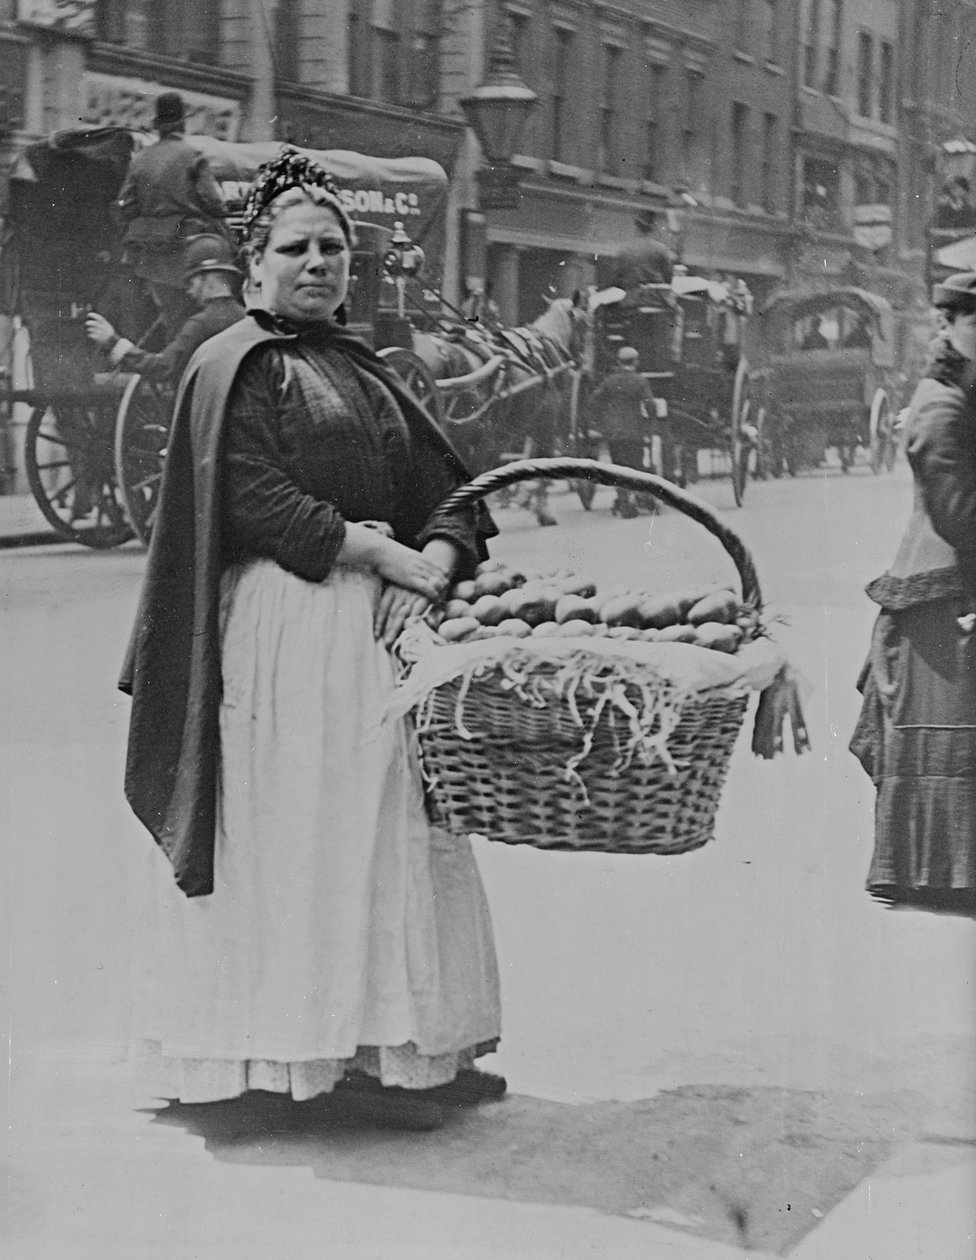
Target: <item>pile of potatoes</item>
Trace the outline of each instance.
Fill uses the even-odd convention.
[[[438,614],[437,629],[444,641],[452,643],[499,636],[521,638],[606,636],[610,638],[689,643],[733,654],[744,639],[754,637],[758,626],[755,611],[743,609],[737,596],[729,588],[695,587],[664,593],[617,587],[599,594],[594,582],[566,571],[549,577],[529,576],[498,561],[487,561],[478,567],[475,578],[456,583]]]

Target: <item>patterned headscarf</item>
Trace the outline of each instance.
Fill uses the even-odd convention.
[[[279,154],[260,168],[247,197],[242,216],[242,222],[246,237],[250,237],[256,222],[271,203],[283,193],[293,188],[316,192],[315,200],[334,211],[347,242],[352,243],[353,231],[348,216],[339,199],[339,191],[326,170],[320,165],[291,147],[285,145]]]

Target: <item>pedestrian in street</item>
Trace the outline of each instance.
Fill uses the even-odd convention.
[[[851,747],[877,787],[875,846],[866,886],[875,897],[888,903],[973,914],[976,909],[976,391],[976,273],[959,273],[934,287],[934,302],[944,317],[943,332],[912,400],[904,426],[904,445],[916,485],[912,515],[891,569],[866,588],[881,610],[874,628],[869,658],[858,684],[865,699]]]
[[[262,1090],[307,1101],[314,1114],[365,1117],[383,1125],[424,1130],[444,1121],[444,1106],[500,1097],[506,1082],[473,1066],[499,1039],[498,976],[487,904],[469,842],[437,830],[428,819],[412,730],[385,715],[395,682],[390,650],[401,629],[483,559],[494,525],[480,507],[445,515],[440,502],[469,476],[440,430],[369,349],[342,329],[354,231],[324,169],[288,150],[260,171],[244,211],[250,277],[260,301],[243,321],[204,344],[187,371],[178,400],[144,589],[123,682],[133,698],[126,778],[127,796],[173,866],[177,885],[159,869],[159,923],[147,940],[149,959],[134,1014],[134,1043],[168,1097],[196,1103]]]
[[[606,377],[591,397],[590,410],[592,424],[606,439],[612,463],[644,471],[645,446],[656,420],[656,406],[653,391],[639,371],[639,353],[634,347],[626,346],[617,351],[617,368]],[[638,502],[629,490],[618,488],[612,512],[625,518],[632,518],[639,514]],[[645,495],[639,497],[646,506],[653,506],[653,500]]]
[[[185,113],[183,98],[176,92],[166,92],[157,99],[154,123],[159,142],[138,152],[132,160],[117,201],[117,211],[124,228],[123,240],[125,255],[136,275],[146,282],[166,324],[168,339],[173,339],[192,309],[187,303],[183,286],[183,250],[189,238],[203,234],[225,236],[223,197],[204,154],[184,141]]]
[[[639,303],[642,289],[649,285],[671,285],[675,260],[672,250],[654,236],[659,220],[658,214],[652,211],[642,211],[634,218],[638,235],[622,244],[615,259],[611,283],[625,290],[625,303],[632,306]]]
[[[98,312],[91,312],[85,319],[86,334],[105,352],[112,367],[141,375],[175,389],[194,351],[205,341],[244,317],[245,309],[239,298],[242,274],[235,262],[233,249],[224,238],[204,235],[193,239],[184,250],[184,278],[188,298],[198,309],[183,325],[176,337],[157,352],[136,345],[130,340],[120,336],[110,322]],[[152,328],[144,339],[150,343],[154,332]]]

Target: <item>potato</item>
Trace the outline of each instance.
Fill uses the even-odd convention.
[[[499,633],[498,627],[480,624],[478,629],[466,637],[465,641],[474,641],[496,637]]]
[[[680,609],[680,619],[684,620],[691,608],[705,598],[716,593],[720,589],[714,585],[685,588],[674,592],[669,592],[669,597],[674,599]]]
[[[556,636],[560,628],[554,621],[544,621],[532,628],[532,637],[551,637]]]
[[[591,581],[573,574],[568,574],[558,578],[555,584],[563,595],[575,595],[585,598],[589,598],[596,594],[596,585]]]
[[[661,629],[679,623],[682,619],[682,615],[680,605],[676,597],[669,595],[663,596],[649,596],[642,599],[638,606],[638,614],[642,629]]]
[[[470,604],[475,599],[475,586],[473,580],[464,580],[455,584],[455,585],[450,593],[452,598],[463,600]]]
[[[531,627],[546,621],[554,621],[555,600],[546,595],[543,588],[538,588],[538,594],[534,594],[523,587],[521,591],[521,598],[512,600],[509,605],[512,616],[526,621]]]
[[[452,598],[445,605],[443,609],[444,619],[454,619],[471,615],[471,606],[467,601],[460,599]]]
[[[711,623],[727,624],[734,621],[739,611],[739,599],[730,591],[724,590],[705,597],[689,609],[686,618],[689,624],[696,625]]]
[[[533,633],[533,629],[525,620],[514,618],[509,618],[499,623],[495,629],[498,637],[511,637],[522,638],[527,637]]]
[[[481,624],[489,626],[495,626],[505,619],[509,614],[499,597],[492,595],[482,595],[474,604],[471,609],[471,614],[478,619]]]
[[[504,562],[500,559],[496,558],[490,558],[476,565],[475,574],[476,577],[486,573],[498,572],[506,567]]]
[[[742,637],[742,631],[738,626],[715,622],[706,622],[695,627],[695,642],[700,646],[728,653],[734,653],[737,649]]]
[[[457,642],[468,637],[481,627],[481,623],[472,616],[446,620],[440,624],[438,633],[448,642]]]
[[[589,622],[576,619],[568,621],[557,625],[555,633],[557,637],[589,637],[593,635],[594,631],[594,626]]]
[[[638,609],[640,601],[638,597],[631,595],[624,595],[607,601],[601,605],[599,617],[600,621],[610,626],[629,625],[640,629],[641,623]]]
[[[696,643],[696,627],[684,624],[677,624],[660,629],[657,634],[657,640],[662,642]]]
[[[589,600],[578,595],[570,593],[562,596],[557,600],[554,610],[554,620],[560,624],[572,620],[581,620],[593,623],[597,618],[596,612]]]
[[[498,596],[509,589],[511,584],[506,574],[502,571],[493,571],[477,575],[474,581],[474,592],[477,597],[488,595]]]
[[[608,638],[624,640],[631,640],[638,639],[641,633],[637,628],[630,626],[615,626],[606,628],[606,634]]]

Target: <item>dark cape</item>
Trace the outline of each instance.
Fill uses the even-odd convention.
[[[246,318],[207,342],[192,359],[178,393],[139,608],[119,686],[133,697],[124,787],[129,804],[171,861],[178,886],[190,897],[213,892],[221,680],[219,634],[219,591],[222,568],[219,467],[223,422],[233,383],[246,357],[260,346],[295,341],[295,335]],[[447,464],[460,486],[471,476],[438,426],[365,344],[336,327],[329,339],[390,390],[401,409],[413,443],[424,444]],[[486,513],[479,509],[476,551],[485,559],[484,539],[497,532]],[[417,536],[429,521],[416,519],[414,532]]]

